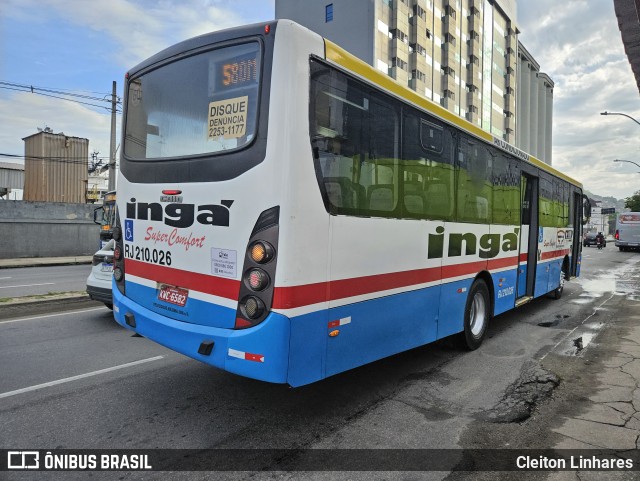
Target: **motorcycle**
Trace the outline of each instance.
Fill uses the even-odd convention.
[[[601,238],[597,238],[596,241],[597,248],[600,250],[604,247],[604,240]]]

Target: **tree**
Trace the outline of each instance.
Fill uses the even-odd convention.
[[[625,207],[631,209],[632,212],[640,212],[640,190],[636,191],[634,195],[625,199]]]

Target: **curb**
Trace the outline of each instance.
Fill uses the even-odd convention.
[[[52,313],[50,311],[64,311],[103,306],[102,302],[91,300],[87,293],[69,293],[67,294],[54,295],[47,298],[36,298],[32,297],[24,298],[16,298],[4,303],[0,303],[0,320],[4,320],[17,317],[25,317],[35,315]]]
[[[53,258],[29,258],[7,259],[0,259],[0,269],[33,267],[38,267],[62,265],[69,265],[92,264],[92,256],[79,256],[77,257]]]

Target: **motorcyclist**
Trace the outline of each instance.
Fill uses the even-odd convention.
[[[596,245],[599,246],[603,246],[604,244],[604,240],[605,240],[604,236],[602,232],[598,232],[598,233],[596,236]]]

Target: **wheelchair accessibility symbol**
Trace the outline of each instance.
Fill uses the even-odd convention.
[[[125,220],[125,228],[124,237],[126,241],[133,241],[133,220]]]

